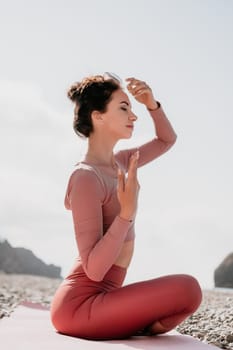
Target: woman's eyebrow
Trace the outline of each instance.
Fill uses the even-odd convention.
[[[119,103],[124,103],[128,105],[129,106],[131,105],[126,101],[122,101]]]

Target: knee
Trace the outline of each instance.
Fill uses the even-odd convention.
[[[183,291],[183,296],[186,301],[186,308],[188,312],[192,313],[197,310],[197,309],[200,305],[202,300],[202,291],[199,283],[193,276],[187,275],[181,275],[182,282],[181,283]]]

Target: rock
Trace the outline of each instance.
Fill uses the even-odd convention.
[[[233,253],[230,253],[223,261],[215,270],[214,273],[214,277],[215,287],[228,288],[233,288]]]
[[[226,337],[227,342],[232,343],[233,341],[233,332],[232,334],[228,334]]]
[[[26,274],[44,276],[52,278],[61,278],[61,268],[52,264],[46,264],[40,259],[34,255],[32,251],[24,248],[15,248],[11,246],[7,240],[0,242],[0,270],[8,274]]]

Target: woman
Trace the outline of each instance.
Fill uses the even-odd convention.
[[[201,301],[201,290],[197,281],[189,275],[171,275],[122,286],[134,250],[134,226],[139,188],[137,177],[137,169],[164,153],[175,143],[176,135],[159,102],[155,100],[151,88],[144,82],[134,78],[127,78],[127,88],[137,101],[145,105],[155,127],[156,137],[140,147],[113,153],[114,146],[121,139],[127,139],[132,136],[134,124],[137,119],[131,108],[131,104],[119,81],[113,76],[98,75],[86,78],[70,87],[68,95],[75,104],[75,114],[73,126],[76,133],[88,138],[88,148],[85,158],[77,164],[77,168],[70,177],[65,198],[65,207],[72,211],[75,235],[79,253],[79,257],[70,272],[56,292],[51,305],[51,319],[54,326],[60,333],[87,339],[117,339],[137,335],[150,335],[164,333],[174,328],[197,309]]]

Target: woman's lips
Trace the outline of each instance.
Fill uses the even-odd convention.
[[[133,129],[135,127],[132,125],[126,125],[126,127]]]

